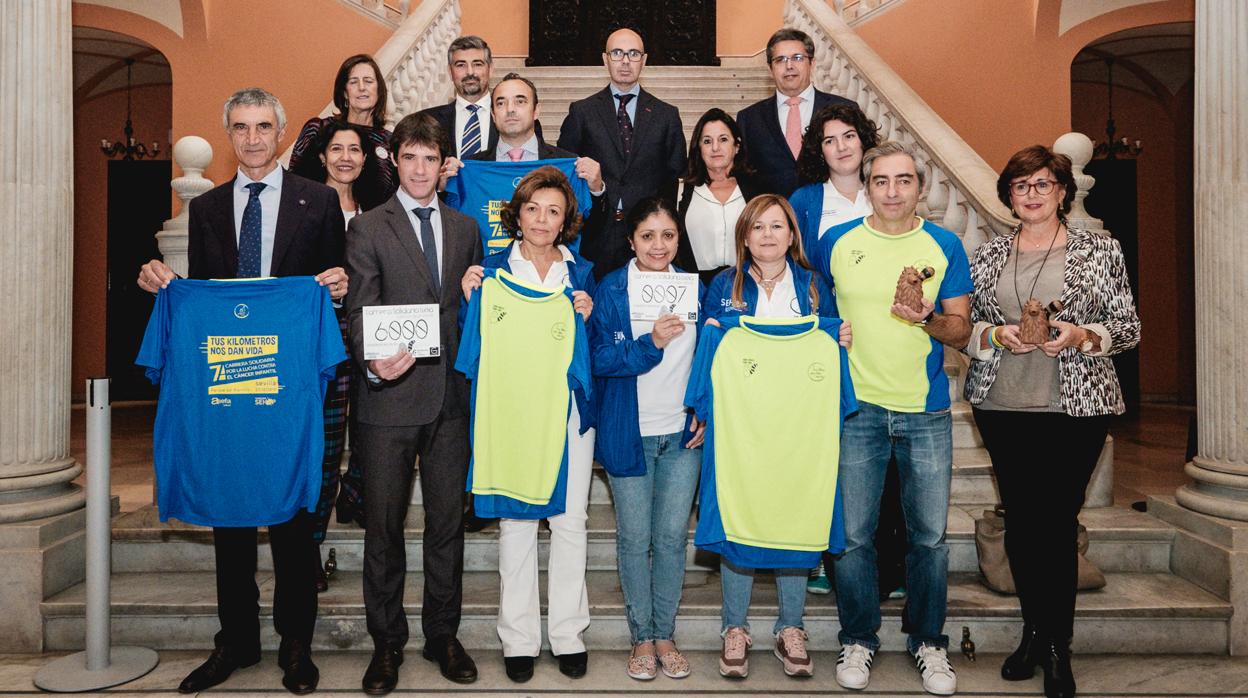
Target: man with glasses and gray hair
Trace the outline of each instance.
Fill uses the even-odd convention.
[[[766,46],[765,56],[776,88],[775,96],[764,99],[740,111],[736,117],[742,133],[742,145],[748,163],[759,175],[763,191],[787,197],[798,187],[797,162],[803,135],[814,114],[823,108],[839,102],[853,104],[849,99],[817,90],[812,83],[815,47],[811,38],[799,29],[783,28],[771,35]]]
[[[599,277],[622,266],[634,256],[629,246],[624,219],[629,209],[642,198],[659,195],[675,201],[677,181],[684,171],[686,164],[684,133],[678,110],[640,87],[639,78],[647,60],[642,36],[631,29],[621,28],[608,35],[602,60],[609,74],[610,84],[593,95],[572,103],[560,131],[558,147],[600,164],[608,198],[606,215],[590,217],[582,234],[580,253],[594,263],[594,274]]]

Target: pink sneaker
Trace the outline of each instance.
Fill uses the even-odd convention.
[[[777,635],[777,640],[774,655],[781,660],[785,674],[794,677],[809,677],[813,675],[813,665],[807,653],[806,647],[807,633],[799,628],[791,626],[782,629]]]
[[[723,647],[720,660],[720,672],[722,676],[729,678],[744,678],[748,676],[748,649],[753,644],[746,631],[740,627],[732,627],[727,630],[723,636]]]

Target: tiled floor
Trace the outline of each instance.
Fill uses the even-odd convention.
[[[1187,480],[1183,472],[1189,427],[1194,412],[1192,408],[1163,405],[1148,405],[1114,421],[1110,431],[1115,439],[1114,484],[1115,504],[1127,506],[1152,494],[1171,494]],[[112,411],[112,492],[120,498],[122,511],[131,511],[152,502],[153,479],[151,465],[152,452],[151,427],[155,414],[155,404],[116,405]],[[71,445],[72,455],[81,461],[85,458],[84,411],[79,407],[72,412]]]

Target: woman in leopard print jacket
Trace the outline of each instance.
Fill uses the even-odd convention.
[[[1021,222],[1011,233],[985,243],[976,250],[971,267],[975,289],[972,299],[973,329],[967,351],[972,360],[965,391],[991,459],[1006,516],[1006,550],[1022,607],[1024,626],[1021,645],[1004,663],[1001,675],[1009,681],[1030,678],[1038,666],[1044,671],[1046,696],[1074,696],[1069,650],[1073,624],[1077,568],[1076,545],[1077,517],[1108,430],[1109,416],[1125,411],[1121,391],[1110,356],[1136,346],[1140,329],[1120,247],[1114,239],[1067,226],[1065,217],[1076,192],[1069,158],[1037,145],[1015,153],[998,179],[998,196]],[[1042,343],[1019,330],[1024,308],[1031,299],[1050,309]]]

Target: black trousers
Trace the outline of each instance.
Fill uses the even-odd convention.
[[[464,540],[462,504],[469,459],[468,417],[440,418],[427,426],[389,427],[358,423],[358,435],[364,475],[364,500],[366,521],[363,589],[368,630],[375,643],[401,646],[408,641],[408,622],[402,605],[406,566],[404,523],[408,510],[414,467],[418,456],[424,512],[422,630],[427,643],[456,636],[461,616]]]
[[[216,568],[218,615],[221,628],[214,639],[215,646],[232,648],[242,657],[258,656],[260,651],[259,592],[256,582],[258,536],[256,527],[239,528],[213,527]],[[313,539],[314,515],[306,511],[301,511],[288,522],[267,526],[274,567],[275,586],[274,599],[274,625],[282,640],[282,650],[292,640],[310,647],[317,614],[317,594],[312,573],[317,560],[317,546]]]
[[[985,410],[973,409],[976,423],[989,453],[1005,512],[1005,546],[1025,621],[1046,635],[1061,640],[1072,637],[1077,578],[1077,519],[1093,471],[1101,453],[1108,430],[1109,416],[1072,417],[1063,413],[1049,413]]]

